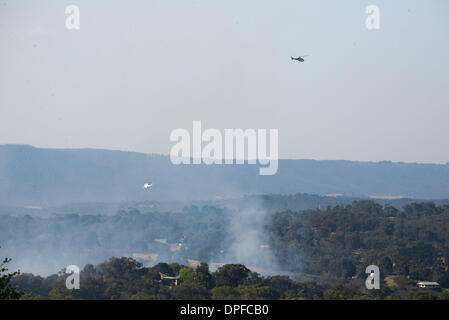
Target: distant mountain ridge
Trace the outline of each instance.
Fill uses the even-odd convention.
[[[150,155],[140,153],[97,149],[45,149],[24,145],[0,145],[0,205],[35,205],[74,202],[106,202],[154,200],[202,200],[236,197],[248,194],[285,194],[310,193],[322,195],[331,194],[342,194],[352,196],[400,196],[423,199],[434,199],[449,198],[449,165],[383,162],[359,162],[340,160],[280,160],[278,174],[271,176],[259,176],[257,165],[173,165],[168,156]],[[142,188],[143,184],[149,181],[155,185],[147,191]]]

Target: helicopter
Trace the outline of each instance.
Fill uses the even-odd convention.
[[[305,57],[309,55],[305,55],[303,56],[298,56],[297,58],[293,57],[291,57],[291,60],[296,60],[300,62],[304,62],[305,61],[304,58]]]

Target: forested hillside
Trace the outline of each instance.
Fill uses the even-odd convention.
[[[301,282],[295,281],[287,276],[277,276],[263,277],[240,264],[232,264],[224,265],[214,272],[210,272],[207,264],[203,263],[195,268],[188,267],[175,263],[168,264],[160,263],[151,268],[144,267],[136,260],[124,258],[112,258],[108,261],[97,266],[86,265],[80,274],[80,290],[67,290],[65,282],[68,276],[62,272],[58,275],[49,276],[45,278],[28,274],[19,275],[13,280],[12,285],[17,290],[23,293],[22,299],[71,299],[106,300],[177,299],[201,300],[210,299],[258,299],[332,300],[347,299],[433,299],[449,299],[449,289],[433,290],[416,288],[414,281],[401,277],[396,278],[393,284],[382,283],[380,290],[366,290],[363,280],[357,279],[331,285],[321,285],[311,281]],[[160,272],[168,276],[179,276],[178,280],[161,280]]]
[[[108,224],[117,228],[128,228],[126,245],[130,250],[152,248],[171,253],[164,258],[171,259],[171,264],[161,263],[155,265],[143,260],[127,258],[113,258],[99,265],[86,264],[82,273],[83,288],[75,292],[68,292],[64,286],[65,273],[43,277],[26,274],[15,277],[13,283],[15,287],[26,292],[26,297],[101,299],[239,299],[254,298],[273,299],[421,299],[425,298],[448,299],[449,279],[448,265],[449,253],[449,205],[438,206],[431,202],[407,204],[401,210],[387,204],[383,206],[372,201],[358,201],[351,204],[310,210],[270,212],[263,221],[263,228],[267,241],[258,254],[263,255],[264,250],[270,250],[275,260],[276,269],[285,275],[261,276],[257,266],[245,266],[224,260],[210,272],[205,264],[198,265],[200,261],[219,261],[221,250],[229,250],[235,241],[229,232],[233,215],[232,210],[209,207],[187,207],[183,214],[169,213],[154,213],[142,214],[137,211],[123,212],[115,216],[59,216],[52,224],[22,216],[19,231],[14,235],[11,230],[1,242],[41,228],[59,228],[59,236],[74,226],[82,226],[88,230],[86,238],[71,238],[72,243],[83,243],[93,256],[106,242],[117,244],[124,239],[117,234],[101,231],[100,225]],[[365,267],[372,264],[380,266],[382,290],[369,291],[364,289]],[[436,291],[416,288],[416,283],[421,280],[438,282],[442,289]],[[179,285],[175,286],[165,280],[161,282],[159,272],[173,276],[180,275]],[[150,240],[149,234],[154,237],[170,234],[165,244]],[[63,245],[57,241],[41,238],[42,244]],[[180,241],[180,249],[171,252],[168,248]],[[189,265],[188,257],[198,259],[196,266]],[[12,225],[11,221],[7,228],[3,224],[2,236]],[[189,226],[186,219],[194,219]],[[111,252],[110,256],[121,256]]]
[[[0,145],[0,205],[41,206],[79,202],[108,202],[156,200],[207,200],[242,196],[246,194],[289,194],[301,192],[319,194],[342,194],[354,196],[404,196],[413,198],[430,199],[449,198],[449,165],[381,162],[324,161],[308,160],[280,160],[278,172],[272,176],[260,176],[258,172],[259,165],[173,165],[168,156],[150,155],[132,152],[127,152],[91,149],[44,149],[18,145]],[[154,184],[150,191],[142,189],[143,184],[150,181]]]
[[[305,275],[317,276],[320,282],[332,282],[365,276],[365,267],[371,264],[378,265],[384,277],[395,275],[405,276],[417,280],[434,280],[449,289],[449,275],[448,271],[449,249],[449,206],[436,206],[432,203],[415,203],[404,206],[403,211],[387,205],[383,207],[371,201],[361,201],[345,206],[339,206],[323,210],[311,210],[299,212],[286,211],[275,213],[271,224],[267,226],[272,238],[273,251],[279,259],[279,263],[290,270],[296,271],[300,265]]]

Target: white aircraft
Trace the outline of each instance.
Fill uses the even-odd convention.
[[[152,187],[152,183],[145,183],[143,187],[144,189],[148,189],[148,188]]]

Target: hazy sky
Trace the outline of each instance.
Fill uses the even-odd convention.
[[[192,129],[192,120],[201,120],[204,128],[279,128],[279,153],[282,158],[377,160],[444,163],[449,161],[449,1],[373,1],[296,1],[232,1],[102,0],[54,1],[0,0],[0,144],[15,143],[57,148],[74,148],[85,147],[130,150],[148,153],[168,153],[173,144],[169,140],[169,133],[176,128]],[[67,30],[65,8],[69,3],[80,7],[81,30]],[[372,3],[380,7],[380,30],[367,30],[365,8]],[[305,63],[290,61],[290,55],[307,55]]]

